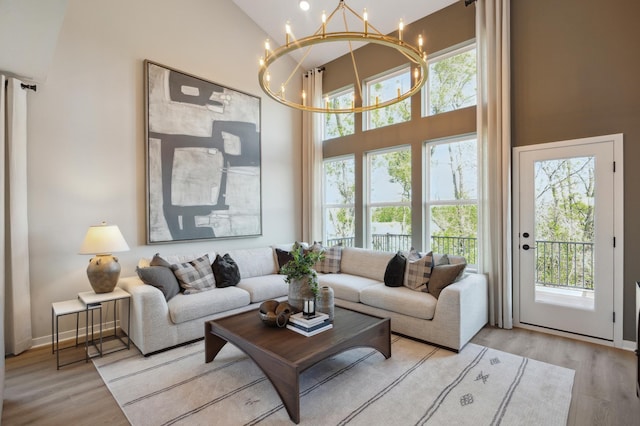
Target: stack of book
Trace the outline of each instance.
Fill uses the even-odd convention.
[[[290,316],[289,320],[287,324],[287,328],[305,336],[309,337],[332,328],[333,326],[327,314],[318,312],[313,317],[305,317],[303,313],[301,312]]]

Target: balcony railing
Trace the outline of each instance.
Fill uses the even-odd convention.
[[[592,290],[594,283],[594,258],[593,243],[549,241],[539,240],[536,244],[535,282],[539,285],[554,287]],[[477,264],[478,255],[477,238],[431,236],[431,248],[432,252],[464,256],[468,264],[473,265]],[[372,234],[372,245],[373,249],[382,251],[395,252],[399,250],[409,250],[411,246],[411,236],[404,234]],[[346,247],[354,247],[354,237],[345,237],[327,240],[327,246],[341,244]]]

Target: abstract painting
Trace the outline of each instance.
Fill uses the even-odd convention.
[[[261,171],[260,98],[188,74],[147,60],[144,62],[145,72],[146,149],[147,157],[147,243],[157,243],[256,236],[262,235],[261,204]]]

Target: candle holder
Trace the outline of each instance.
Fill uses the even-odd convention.
[[[303,316],[308,319],[314,317],[315,315],[316,306],[316,302],[315,298],[305,298],[303,301]]]

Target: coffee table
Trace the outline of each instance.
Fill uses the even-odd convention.
[[[370,347],[377,350],[388,359],[391,355],[390,318],[379,318],[336,307],[333,328],[310,337],[306,337],[288,329],[268,327],[260,320],[256,310],[250,311],[220,319],[205,322],[205,362],[211,362],[228,341],[246,353],[262,370],[273,385],[281,399],[290,417],[296,424],[300,421],[299,378],[301,373],[319,362],[344,351],[358,347]]]

